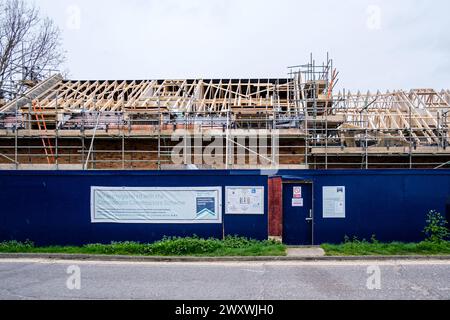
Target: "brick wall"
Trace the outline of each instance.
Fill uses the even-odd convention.
[[[269,187],[268,196],[269,194],[269,206],[268,210],[269,218],[269,236],[274,237],[282,237],[283,218],[282,197],[282,177],[277,177],[275,178],[270,178],[268,183]]]

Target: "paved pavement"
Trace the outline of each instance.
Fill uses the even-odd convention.
[[[325,256],[325,252],[322,248],[318,247],[305,247],[301,248],[288,248],[287,251],[287,256],[290,257],[321,257]]]
[[[179,263],[58,261],[25,259],[1,259],[0,264],[0,299],[191,299],[195,300],[218,299],[273,299],[277,300],[294,299],[450,299],[450,261],[382,261],[338,262],[330,261],[308,262],[243,262]],[[78,283],[78,270],[80,275]]]

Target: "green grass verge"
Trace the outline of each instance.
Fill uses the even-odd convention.
[[[209,256],[213,257],[222,256],[282,256],[286,255],[286,247],[282,244],[270,240],[266,241],[259,241],[236,237],[228,237],[224,240],[210,239],[203,239],[196,237],[190,238],[166,238],[160,241],[150,244],[144,244],[133,242],[128,242],[112,243],[108,245],[100,244],[91,244],[79,247],[71,246],[60,246],[36,247],[32,242],[23,242],[12,241],[0,243],[0,253],[50,253],[73,254],[117,255],[159,256]]]
[[[350,241],[339,245],[325,244],[321,246],[325,251],[327,256],[369,256],[384,255],[388,256],[395,255],[450,255],[450,242],[442,242],[438,243],[428,242],[427,241],[418,243],[402,243],[398,242],[388,243],[371,242],[363,241]]]

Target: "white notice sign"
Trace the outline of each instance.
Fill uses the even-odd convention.
[[[340,186],[338,187],[323,187],[323,218],[346,218],[345,195],[345,186]]]
[[[304,200],[302,199],[294,199],[296,198],[292,199],[292,207],[303,207],[304,205]]]
[[[252,215],[264,215],[264,187],[226,187],[226,214],[245,215],[245,214]]]

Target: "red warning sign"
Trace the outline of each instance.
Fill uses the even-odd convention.
[[[296,199],[301,199],[302,197],[302,187],[294,187],[293,190],[293,198]]]

